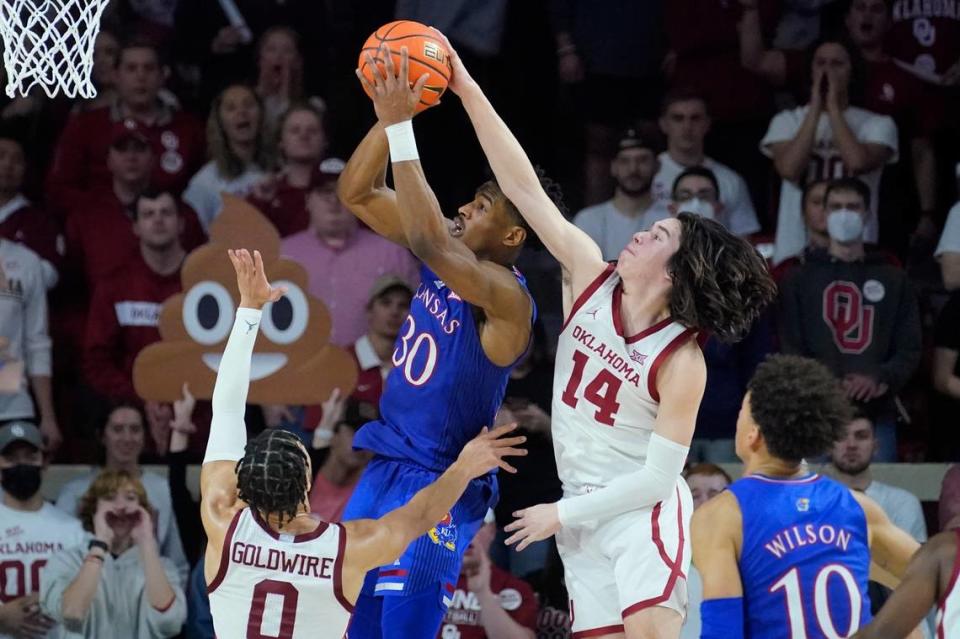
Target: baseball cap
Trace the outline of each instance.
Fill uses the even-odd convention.
[[[638,124],[638,125],[625,129],[621,134],[618,140],[616,153],[626,150],[633,149],[648,149],[656,154],[663,150],[663,143],[662,136],[657,128],[651,124]]]
[[[345,162],[339,158],[329,158],[322,161],[315,169],[312,174],[309,186],[309,190],[321,189],[336,184],[337,180],[345,167]]]
[[[408,291],[412,295],[414,290],[407,281],[400,277],[394,274],[386,274],[379,277],[374,283],[370,291],[368,298],[368,305],[390,290],[396,288],[402,288]]]
[[[0,452],[4,451],[11,444],[22,441],[32,445],[40,450],[44,450],[43,439],[41,434],[37,427],[29,422],[21,421],[16,421],[7,424],[0,428]]]
[[[132,141],[138,142],[142,145],[149,146],[150,142],[145,133],[142,126],[134,119],[128,117],[113,124],[111,131],[110,146],[114,148],[121,148]]]

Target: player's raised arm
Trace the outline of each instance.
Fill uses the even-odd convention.
[[[373,72],[373,85],[358,72],[358,76],[371,92],[378,118],[388,134],[398,208],[398,219],[410,249],[467,302],[483,308],[489,319],[509,324],[511,329],[505,334],[518,336],[513,344],[506,345],[504,355],[487,351],[496,364],[505,365],[512,363],[528,344],[528,329],[531,313],[531,299],[510,271],[487,259],[480,259],[469,246],[451,236],[450,222],[444,218],[438,202],[426,179],[418,156],[412,128],[412,118],[428,75],[421,76],[412,88],[408,82],[408,55],[405,47],[401,52],[400,69],[394,67],[392,55],[384,55],[385,64],[382,72],[370,57],[368,63]],[[510,232],[516,234],[516,246],[521,246],[526,233],[519,226]],[[523,326],[525,331],[512,330]]]
[[[389,152],[388,142],[382,126],[379,122],[372,127],[351,156],[338,180],[337,194],[341,201],[350,211],[378,234],[402,246],[407,246],[407,242],[401,226],[396,194],[393,190],[386,186],[386,175]]]
[[[507,436],[516,428],[516,424],[509,424],[490,430],[486,429],[463,448],[457,460],[433,483],[416,493],[407,504],[376,520],[359,520],[345,523],[348,535],[347,558],[345,565],[358,569],[358,577],[371,568],[389,564],[399,557],[411,542],[425,533],[452,510],[471,480],[486,474],[496,467],[515,474],[516,469],[505,461],[504,457],[526,455],[526,450],[518,447],[527,440],[522,436]]]
[[[920,549],[910,562],[900,584],[868,626],[861,628],[852,639],[885,639],[891,637],[904,637],[921,624],[932,606],[936,605],[940,595],[941,584],[949,578],[954,560],[956,532],[951,530],[935,536]]]
[[[551,253],[572,276],[574,296],[578,295],[605,267],[600,249],[590,237],[565,218],[543,189],[534,167],[516,138],[497,113],[478,85],[469,74],[448,40],[444,37],[450,55],[453,72],[449,88],[460,97],[499,185],[508,199],[514,204]],[[624,238],[625,245],[629,238]]]
[[[741,544],[742,516],[735,496],[728,490],[714,497],[694,511],[691,522],[692,560],[703,580],[703,601],[701,605],[701,638],[706,639],[742,639],[744,635],[743,589],[738,560],[738,548]]]
[[[246,442],[245,407],[249,384],[252,354],[258,333],[262,307],[269,302],[278,300],[286,291],[282,288],[272,288],[266,279],[261,254],[255,250],[252,256],[246,249],[228,251],[236,272],[240,296],[235,322],[227,342],[218,370],[212,401],[213,414],[206,451],[201,470],[200,484],[201,494],[201,515],[205,531],[209,539],[208,556],[219,557],[221,545],[233,514],[238,504],[237,495],[236,463],[244,456]]]

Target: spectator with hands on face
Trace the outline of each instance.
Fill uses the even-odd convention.
[[[775,170],[782,178],[774,257],[775,264],[800,253],[804,247],[806,237],[801,212],[802,191],[808,182],[821,179],[834,179],[843,176],[859,176],[868,187],[869,200],[862,238],[875,243],[878,238],[877,209],[876,202],[883,165],[898,161],[897,127],[892,119],[851,105],[851,94],[855,65],[855,52],[844,40],[825,40],[815,49],[811,69],[812,79],[808,104],[795,109],[782,111],[773,118],[761,144],[761,150],[772,159]]]
[[[147,639],[172,637],[179,633],[186,616],[186,604],[177,569],[170,560],[161,557],[154,529],[154,517],[143,486],[135,475],[123,470],[105,470],[94,481],[82,499],[79,514],[85,530],[89,533],[83,544],[65,549],[53,556],[41,571],[41,605],[45,613],[62,622],[72,635],[93,639],[105,637],[135,637]]]

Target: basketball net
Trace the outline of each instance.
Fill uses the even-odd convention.
[[[69,97],[94,98],[97,91],[91,81],[94,43],[100,28],[100,19],[109,0],[0,0],[0,33],[3,43],[3,59],[7,77],[6,93],[9,97],[26,96],[36,87],[41,87],[51,99],[60,92]]]

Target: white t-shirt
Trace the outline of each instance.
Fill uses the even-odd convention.
[[[79,520],[64,513],[47,502],[38,511],[22,511],[11,509],[0,502],[0,561],[3,573],[0,577],[0,604],[40,590],[39,576],[41,567],[57,552],[82,543],[84,534]],[[60,629],[56,626],[48,633],[47,637],[60,637]],[[0,639],[13,639],[8,635],[0,632]]]
[[[802,252],[806,242],[806,233],[801,208],[802,186],[787,180],[782,180],[775,243],[774,263],[778,263]],[[848,107],[844,112],[844,118],[859,142],[879,144],[889,147],[893,153],[887,164],[897,163],[898,158],[898,142],[896,125],[892,118],[854,107]],[[828,114],[822,113],[818,123],[810,165],[803,179],[805,183],[814,179],[830,179],[842,177],[847,174],[834,139]],[[782,111],[773,118],[766,134],[760,144],[761,151],[769,157],[773,157],[771,145],[792,140],[799,130],[808,110],[808,105],[794,109]],[[876,243],[878,236],[877,203],[882,166],[870,172],[859,176],[869,187],[871,194],[871,212],[864,229],[864,238],[867,242]]]
[[[52,345],[48,330],[47,292],[41,260],[33,251],[21,244],[0,238],[0,269],[4,273],[0,283],[0,335],[8,340],[4,355],[4,366],[22,362],[24,367],[17,392],[0,394],[0,419],[34,418],[35,412],[28,386],[28,376],[51,376],[51,353]]]
[[[700,166],[712,171],[718,180],[720,201],[724,207],[724,211],[716,219],[735,235],[744,236],[761,230],[746,182],[740,175],[728,167],[706,156]],[[688,168],[674,161],[666,151],[659,155],[660,168],[653,180],[652,187],[655,202],[651,210],[664,217],[669,216],[668,204],[671,202],[673,185],[677,177]]]
[[[251,165],[238,177],[230,179],[220,174],[215,162],[210,161],[201,168],[192,178],[183,194],[183,200],[194,209],[200,222],[208,233],[209,226],[220,212],[223,204],[221,196],[223,192],[244,198],[252,189],[254,185],[264,179],[265,174],[259,167]]]
[[[960,253],[960,201],[951,208],[947,220],[934,255],[939,258],[943,253]]]
[[[613,199],[599,204],[582,209],[574,218],[573,223],[592,238],[600,248],[605,261],[616,260],[633,235],[648,228],[655,222],[669,217],[669,212],[665,210],[659,212],[652,207],[642,214],[635,217],[627,216],[614,206]]]
[[[927,539],[926,525],[921,504],[918,498],[913,494],[906,490],[873,480],[864,492],[879,505],[890,519],[894,525],[908,533],[919,543],[924,543]]]

